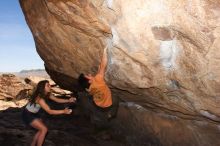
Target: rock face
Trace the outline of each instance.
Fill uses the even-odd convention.
[[[35,41],[37,51],[44,61],[47,71],[55,82],[67,89],[73,89],[75,80],[81,72],[88,73],[95,73],[98,67],[104,46],[108,45],[108,54],[109,58],[108,67],[106,74],[106,79],[113,91],[126,101],[131,101],[150,109],[161,112],[161,111],[187,119],[220,122],[220,69],[219,60],[220,54],[218,50],[220,39],[220,1],[202,0],[189,1],[183,0],[178,1],[168,0],[79,0],[20,0],[21,6],[25,15],[26,20],[33,34]]]
[[[20,92],[23,91],[25,92],[25,89],[29,89],[31,88],[30,86],[25,84],[26,83],[22,83],[22,82],[19,78],[12,74],[3,74],[1,75],[0,76],[0,99],[13,99],[21,95],[19,94],[23,94]]]
[[[73,1],[67,0],[20,0],[21,6],[28,24],[33,34],[36,44],[37,51],[45,63],[45,67],[54,80],[69,90],[80,72],[89,73],[96,73],[103,47],[108,44],[109,48],[109,61],[107,73],[107,79],[109,84],[115,89],[132,93],[128,96],[122,98],[129,101],[134,101],[144,106],[156,106],[171,112],[176,111],[188,116],[202,116],[215,121],[220,121],[219,99],[220,91],[220,71],[218,47],[220,36],[220,16],[219,1],[200,0],[192,1],[152,0],[148,1],[142,0],[137,1],[135,0],[77,0]],[[67,84],[63,80],[67,75],[71,80],[66,80]]]

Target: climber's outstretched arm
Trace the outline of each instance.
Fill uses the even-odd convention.
[[[99,64],[99,69],[97,73],[97,75],[99,75],[103,77],[104,78],[105,71],[107,64],[108,60],[107,56],[108,58],[107,53],[107,45],[104,49],[103,54],[100,65]]]

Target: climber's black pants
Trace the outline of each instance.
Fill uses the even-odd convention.
[[[115,97],[112,99],[113,103],[110,107],[104,108],[98,106],[94,103],[93,98],[88,92],[84,91],[85,92],[79,92],[78,94],[79,100],[79,104],[84,114],[90,117],[91,122],[96,126],[100,128],[104,127],[108,127],[109,126],[109,122],[112,118],[116,116],[118,107],[118,99]]]

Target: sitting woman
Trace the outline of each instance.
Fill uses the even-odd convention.
[[[42,146],[47,132],[47,128],[46,126],[41,119],[39,115],[39,113],[40,107],[48,113],[53,115],[66,114],[71,114],[73,110],[66,108],[62,110],[56,110],[50,109],[50,108],[45,101],[46,98],[49,98],[54,101],[60,103],[70,103],[75,102],[75,98],[72,97],[68,99],[60,99],[55,97],[50,94],[51,87],[48,80],[43,80],[38,83],[36,89],[33,94],[31,98],[29,103],[26,106],[22,114],[22,118],[26,125],[29,125],[34,128],[38,130],[33,139],[31,146],[36,146],[34,145],[41,146]]]

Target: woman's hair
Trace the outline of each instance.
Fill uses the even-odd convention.
[[[87,79],[83,73],[81,73],[78,78],[78,83],[80,87],[84,90],[87,88],[89,88],[90,84],[88,79]]]
[[[36,100],[37,97],[44,98],[50,95],[47,93],[45,93],[45,87],[46,83],[50,83],[49,82],[48,80],[43,80],[38,83],[36,88],[32,95],[30,100],[30,104],[35,104]]]

